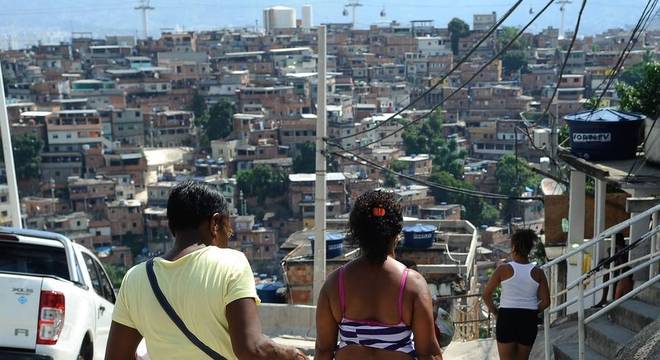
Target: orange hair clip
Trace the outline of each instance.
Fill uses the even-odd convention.
[[[384,208],[380,207],[376,207],[372,209],[372,215],[378,217],[382,217],[384,216],[386,212]]]

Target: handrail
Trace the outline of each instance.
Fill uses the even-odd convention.
[[[606,269],[608,273],[616,271],[621,269],[625,267],[643,261],[641,260],[646,260],[652,257],[655,254],[648,254],[637,258],[636,258],[627,262],[617,266],[611,269]],[[573,283],[567,285],[566,289],[563,290],[553,295],[550,295],[555,298],[556,298],[566,293],[572,288],[575,286],[568,287]],[[596,277],[601,277],[605,275],[606,274],[603,274]],[[576,280],[577,282],[576,284],[580,282]],[[587,295],[589,294],[584,294]]]
[[[636,240],[636,244],[640,244],[641,242],[650,238],[657,233],[660,232],[660,225],[659,225],[646,233]],[[591,276],[592,275],[591,271],[583,274],[579,277],[570,283],[566,286],[566,289],[569,289],[575,287],[580,281],[585,279]],[[628,249],[628,251],[630,250],[632,249]]]
[[[610,311],[614,307],[636,295],[648,287],[654,284],[660,280],[660,274],[659,274],[645,282],[624,295],[620,298],[614,301],[590,316],[585,319],[584,322],[586,324],[592,321],[606,313]]]
[[[651,208],[630,218],[605,230],[588,242],[585,242],[581,245],[543,265],[541,268],[545,269],[557,264],[577,254],[608,237],[616,234],[642,219],[648,217],[654,213],[660,211],[660,204],[659,204]]]
[[[554,274],[556,265],[573,257],[577,257],[577,266],[580,273],[583,267],[586,250],[602,242],[613,235],[642,222],[645,229],[648,225],[647,220],[650,216],[653,222],[650,230],[630,242],[629,246],[611,254],[604,263],[599,259],[593,259],[596,265],[589,271],[580,275],[565,286],[564,290],[557,292],[555,288],[551,296],[551,300],[554,305],[544,310],[544,318],[545,360],[551,360],[552,352],[549,335],[551,314],[555,314],[577,303],[578,353],[578,360],[585,360],[585,345],[586,339],[585,324],[591,322],[660,280],[660,275],[653,269],[660,260],[660,253],[656,251],[656,243],[660,229],[657,218],[660,213],[660,203],[646,210],[637,214],[624,221],[605,230],[590,240],[578,245],[574,243],[575,248],[569,250],[564,254],[540,267],[549,274]],[[649,280],[636,287],[626,294],[593,314],[585,318],[585,299],[607,287],[647,267],[649,268]],[[628,252],[650,238],[651,250],[649,254],[639,256],[617,265],[614,261],[617,256]],[[562,303],[557,305],[560,296],[566,294],[577,287],[577,296],[570,299],[564,299]],[[594,281],[599,278],[603,278],[606,274],[610,274],[610,279],[599,284]],[[616,276],[612,276],[615,270],[623,269],[626,267],[633,267]],[[590,289],[585,289],[585,283],[593,278],[594,282]]]
[[[468,250],[468,255],[465,262],[466,270],[466,281],[469,285],[470,281],[470,278],[472,274],[474,262],[476,257],[476,251],[478,239],[478,236],[476,228],[468,222],[465,224],[470,227],[472,231],[472,239],[470,245],[469,252]]]
[[[660,254],[647,261],[605,282],[585,292],[584,295],[585,297],[593,294],[611,284],[630,275],[659,260],[660,260]],[[578,299],[576,296],[574,299],[568,300],[562,304],[550,309],[551,313],[557,312],[574,304],[577,303]]]
[[[606,269],[608,273],[614,272],[615,271],[620,270],[625,267],[639,262],[643,260],[649,259],[654,255],[652,254],[648,254],[631,260],[626,263],[617,266],[611,269]],[[553,295],[549,295],[553,298],[557,298],[569,292],[573,287],[568,287],[567,285],[566,289],[563,290]]]
[[[453,257],[450,251],[447,243],[445,242],[444,244],[446,252],[447,255],[450,260],[457,264],[461,264],[461,261],[453,258]]]

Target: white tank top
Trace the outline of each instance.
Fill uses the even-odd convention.
[[[522,264],[512,261],[508,263],[513,268],[513,276],[501,282],[501,289],[500,308],[509,308],[530,309],[534,310],[538,309],[538,289],[539,283],[534,280],[531,275],[531,271],[536,266],[532,263],[528,264]]]

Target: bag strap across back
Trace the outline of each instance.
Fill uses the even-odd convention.
[[[227,359],[206,345],[189,330],[183,321],[178,315],[166,298],[159,286],[153,268],[153,259],[149,259],[146,264],[147,275],[149,282],[154,294],[164,311],[184,335],[197,347],[212,359],[217,360],[225,360]]]

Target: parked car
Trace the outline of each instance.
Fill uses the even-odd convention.
[[[115,292],[107,274],[100,262],[90,250],[57,233],[0,227],[0,334],[0,359],[53,359],[60,360],[77,359],[88,360],[104,358],[115,300]]]

